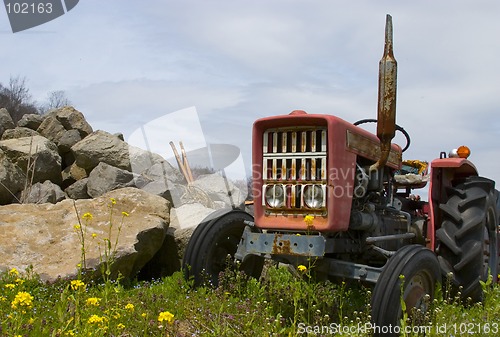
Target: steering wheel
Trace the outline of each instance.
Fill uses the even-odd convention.
[[[400,126],[396,124],[396,130],[402,133],[404,136],[406,140],[406,144],[404,148],[403,147],[402,152],[404,152],[409,148],[411,141],[409,134]],[[352,125],[358,126],[362,124],[371,123],[377,123],[377,120],[375,119],[364,119],[362,120],[357,121]]]

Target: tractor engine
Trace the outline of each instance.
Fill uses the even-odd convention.
[[[406,239],[410,238],[409,232],[413,234],[412,243],[419,243],[425,245],[424,232],[426,223],[426,219],[422,211],[422,205],[406,192],[397,194],[397,184],[394,172],[401,173],[393,170],[383,174],[381,189],[378,175],[371,175],[375,178],[370,180],[369,167],[362,167],[358,165],[353,191],[353,200],[349,227],[350,231],[359,232],[363,242],[373,245],[377,251],[390,255],[384,251],[395,251],[408,243]]]

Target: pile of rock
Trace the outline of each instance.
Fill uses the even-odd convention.
[[[0,206],[0,233],[0,269],[15,267],[22,269],[31,264],[48,279],[72,274],[59,268],[42,256],[48,247],[73,247],[78,234],[72,229],[77,219],[71,209],[90,208],[96,213],[95,219],[107,219],[100,213],[109,213],[108,206],[101,209],[80,199],[96,199],[98,204],[103,204],[103,199],[119,196],[120,200],[138,200],[135,212],[142,215],[134,220],[137,225],[129,230],[135,233],[136,241],[128,239],[129,247],[120,246],[122,275],[128,269],[132,277],[145,265],[158,264],[157,270],[149,273],[157,277],[159,270],[171,272],[178,268],[181,250],[195,226],[214,209],[243,203],[245,196],[232,184],[216,174],[202,177],[188,186],[180,172],[161,156],[127,144],[121,134],[113,135],[104,131],[94,131],[81,113],[72,107],[65,107],[51,111],[45,115],[26,115],[15,125],[6,109],[0,109]],[[42,249],[32,250],[33,244],[19,244],[24,232],[30,227],[30,240],[42,245]],[[155,210],[139,201],[150,197],[161,198],[150,204],[160,208]],[[79,257],[79,249],[76,244],[77,249],[70,252],[60,249],[61,259],[68,255]],[[154,256],[166,251],[170,252],[168,256],[163,256],[156,262]],[[154,233],[155,241],[149,236],[145,239],[144,232]],[[144,228],[139,219],[154,226]],[[97,268],[99,260],[94,256],[93,268]],[[129,262],[134,268],[123,268]],[[157,215],[172,212],[171,216]],[[54,207],[61,210],[54,214]],[[6,217],[11,213],[19,216]],[[17,235],[16,243],[11,239]],[[35,228],[40,225],[38,233]]]

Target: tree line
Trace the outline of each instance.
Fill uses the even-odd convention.
[[[14,77],[11,76],[8,84],[4,86],[1,82],[0,85],[0,108],[6,108],[15,123],[16,123],[26,114],[43,114],[52,109],[66,106],[71,104],[64,91],[60,90],[49,92],[47,95],[46,101],[40,104],[33,100],[32,96],[28,89],[25,77],[16,76]]]

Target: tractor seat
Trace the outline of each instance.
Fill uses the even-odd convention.
[[[403,187],[415,189],[425,187],[429,179],[428,168],[428,162],[417,160],[407,160],[402,162],[402,166],[400,170],[396,171],[394,176],[396,187]]]

